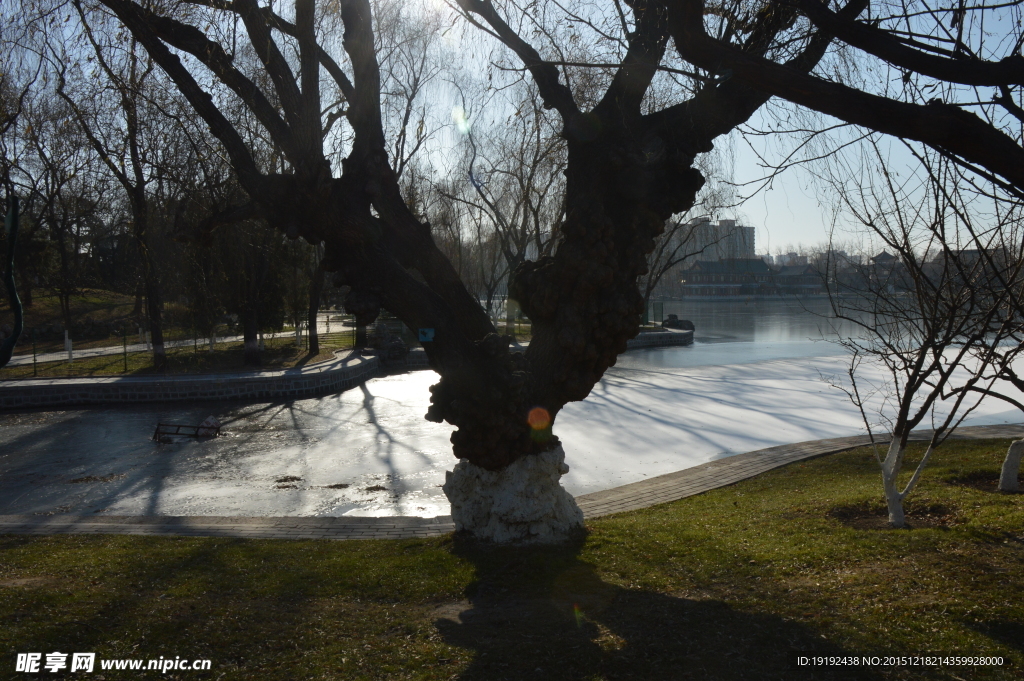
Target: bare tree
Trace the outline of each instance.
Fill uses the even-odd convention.
[[[7,198],[5,216],[5,263],[3,273],[3,278],[9,301],[15,317],[12,333],[0,343],[0,367],[6,366],[10,360],[15,346],[19,339],[24,327],[24,310],[17,293],[14,272],[19,222],[19,202],[16,195],[11,194]]]
[[[181,12],[169,12],[125,0],[101,0],[149,53],[219,140],[254,213],[289,236],[324,245],[326,268],[359,299],[357,315],[372,319],[382,306],[424,335],[428,358],[442,378],[433,389],[428,418],[454,424],[454,454],[469,461],[457,467],[448,491],[458,526],[504,539],[550,538],[581,527],[582,515],[556,481],[565,464],[550,425],[565,403],[584,398],[638,330],[643,300],[635,284],[668,217],[688,211],[705,179],[692,165],[696,156],[712,149],[714,140],[748,118],[769,96],[712,74],[670,67],[678,80],[675,102],[652,109],[644,99],[667,54],[671,29],[667,11],[655,4],[632,5],[632,28],[612,15],[596,15],[615,36],[608,49],[622,51],[603,71],[566,66],[572,86],[560,82],[560,67],[541,58],[492,3],[463,0],[466,15],[504,44],[530,73],[543,106],[558,115],[567,152],[565,205],[557,250],[517,266],[509,291],[532,321],[533,339],[526,353],[512,352],[402,196],[382,122],[381,79],[369,2],[356,0],[318,7],[314,0],[298,0],[288,17],[248,0],[229,3],[198,0]],[[751,55],[782,55],[791,68],[806,72],[822,58],[830,38],[803,25],[794,30],[789,13],[759,14],[752,31],[734,38]],[[338,110],[327,103],[344,101],[345,138],[352,140],[339,167],[332,166],[324,149],[326,122]],[[278,166],[261,166],[243,127],[224,113],[237,103],[247,111],[245,120],[282,153]],[[556,37],[554,54],[573,59],[577,23],[561,28],[540,25],[538,35]],[[508,515],[488,494],[518,498],[523,504]],[[544,488],[526,483],[519,470],[546,471]],[[244,50],[231,40],[236,18],[246,30]],[[331,40],[339,23],[345,32],[341,46]],[[477,484],[481,475],[496,476],[495,486]],[[255,53],[257,63],[238,57]]]
[[[837,286],[834,279],[826,279],[834,316],[856,326],[861,333],[838,341],[852,353],[846,382],[837,382],[861,412],[875,447],[891,525],[905,527],[904,501],[914,489],[934,451],[976,407],[981,394],[988,393],[1004,365],[1012,360],[1021,347],[1006,348],[1006,342],[1019,337],[1022,318],[1013,311],[1024,277],[1019,243],[1007,242],[1005,224],[980,229],[972,220],[973,206],[949,189],[955,164],[938,154],[922,153],[920,172],[897,176],[874,141],[858,167],[844,166],[837,160],[830,161],[834,191],[849,212],[875,236],[894,260],[877,259],[865,267],[857,285]],[[906,447],[913,429],[928,421],[933,428],[926,451],[901,489]],[[885,456],[878,455],[871,412],[877,416],[890,438]],[[992,257],[999,260],[999,285],[994,285]],[[882,378],[864,376],[870,367]]]
[[[71,110],[89,144],[124,190],[131,210],[132,232],[137,244],[146,301],[146,312],[151,338],[154,366],[158,372],[167,370],[163,333],[161,287],[150,233],[154,221],[149,194],[153,175],[152,155],[159,149],[157,130],[160,124],[146,104],[144,93],[153,77],[155,65],[141,50],[133,37],[123,49],[110,30],[94,31],[80,2],[72,2],[82,23],[83,33],[91,47],[103,85],[98,89],[88,89],[84,78],[77,82],[78,92],[70,92],[67,53],[51,40],[48,45],[58,76],[57,92]]]
[[[520,84],[512,87],[507,115],[489,128],[473,127],[466,117],[456,123],[463,127],[464,157],[459,162],[461,180],[450,187],[439,185],[435,188],[449,200],[465,204],[476,221],[486,221],[505,262],[503,270],[510,279],[517,267],[528,260],[551,255],[557,243],[557,227],[564,215],[566,151],[564,141],[541,105],[535,87]],[[505,335],[515,336],[515,301],[505,304]],[[469,116],[463,107],[461,117]],[[463,104],[467,95],[462,93]]]
[[[308,293],[308,302],[307,319],[309,346],[309,354],[314,357],[320,353],[320,349],[318,329],[318,315],[320,308],[323,290],[326,282],[326,273],[324,269],[322,247],[316,246],[310,254],[310,259],[314,264],[313,271],[310,277]]]

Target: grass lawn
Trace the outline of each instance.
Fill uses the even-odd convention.
[[[119,353],[91,358],[78,357],[71,363],[64,361],[0,369],[0,379],[42,377],[46,378],[154,373],[152,354],[143,352],[129,353],[126,371],[124,358],[120,351],[123,341],[121,337],[113,336],[103,339],[84,340],[72,338],[75,351],[101,347],[114,347]],[[165,340],[184,340],[189,344],[185,347],[167,349],[168,373],[211,373],[244,371],[248,369],[243,363],[243,347],[240,342],[216,344],[214,352],[208,352],[206,344],[200,343],[197,351],[191,343],[192,331],[168,326],[164,330]],[[335,350],[351,348],[354,343],[354,331],[338,322],[331,334],[320,334],[321,352],[315,357],[295,345],[293,334],[286,330],[273,339],[267,336],[262,369],[276,370],[333,359]],[[95,289],[84,289],[71,299],[72,316],[76,325],[88,318],[98,323],[126,324],[133,329],[138,325],[131,315],[135,300],[133,296]],[[58,296],[44,289],[36,289],[32,306],[25,309],[25,330],[15,351],[15,356],[31,356],[33,351],[31,328],[61,323],[62,318]],[[64,352],[63,339],[52,339],[36,341],[36,350],[38,354]],[[5,297],[0,300],[0,324],[13,322],[13,314]],[[129,344],[139,343],[138,334],[133,332],[126,338]],[[217,335],[225,335],[226,329],[222,325]],[[175,307],[176,303],[167,303],[167,311]]]
[[[788,466],[744,482],[666,505],[591,521],[589,536],[579,546],[557,549],[481,549],[454,539],[349,542],[92,536],[0,536],[0,649],[13,679],[14,652],[97,652],[99,658],[210,658],[210,672],[169,672],[160,678],[195,679],[779,679],[834,678],[1024,679],[1024,495],[999,494],[994,485],[1008,441],[950,442],[939,451],[908,506],[911,530],[882,529],[872,515],[882,513],[880,477],[868,451],[861,449]],[[929,653],[1004,657],[1003,667],[799,668],[796,655],[917,655]],[[140,678],[141,673],[98,671],[91,678]]]
[[[82,323],[87,316],[98,322],[111,322],[123,320],[129,317],[134,307],[135,300],[134,296],[98,289],[81,289],[78,295],[72,296],[70,300],[72,318],[75,323]],[[25,325],[28,328],[62,322],[62,315],[59,299],[56,292],[41,288],[34,288],[32,305],[24,307]],[[0,322],[13,323],[13,312],[6,294],[0,300]]]

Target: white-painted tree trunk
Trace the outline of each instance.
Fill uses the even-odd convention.
[[[889,522],[893,527],[900,528],[907,527],[903,505],[903,500],[912,492],[920,478],[922,472],[934,451],[935,441],[930,442],[928,448],[916,468],[911,478],[904,489],[900,491],[898,485],[898,477],[901,470],[906,447],[900,445],[901,437],[894,433],[885,459],[881,463],[884,491],[886,498]]]
[[[1003,463],[998,487],[1000,491],[1013,492],[1020,491],[1018,478],[1022,459],[1022,455],[1024,455],[1024,440],[1019,440],[1011,443]]]
[[[898,487],[898,476],[901,469],[903,456],[903,449],[900,445],[899,438],[894,436],[881,467],[883,482],[883,487],[887,506],[889,523],[894,527],[901,528],[906,526],[903,502],[904,495],[900,491]]]
[[[560,484],[559,478],[570,470],[564,461],[564,450],[559,446],[553,450],[521,458],[501,471],[490,471],[475,465],[464,459],[446,474],[446,482],[442,487],[452,506],[452,516],[457,530],[469,532],[477,538],[504,544],[560,543],[583,531],[583,514],[573,498]]]

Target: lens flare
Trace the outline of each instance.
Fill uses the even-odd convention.
[[[452,111],[452,117],[457,130],[462,134],[465,135],[469,133],[471,129],[471,125],[464,109],[460,106],[455,106]]]
[[[551,425],[551,419],[547,410],[542,407],[535,407],[529,411],[527,421],[533,430],[547,430]]]

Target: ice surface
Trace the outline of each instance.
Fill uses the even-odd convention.
[[[206,404],[68,410],[6,417],[0,432],[0,514],[57,513],[131,515],[328,516],[448,515],[450,509],[440,487],[454,462],[448,440],[452,427],[425,421],[430,386],[438,377],[430,370],[378,378],[342,394],[284,404],[212,407]],[[631,361],[610,370],[584,402],[570,404],[557,416],[555,431],[562,441],[570,471],[561,481],[573,495],[601,490],[693,466],[716,458],[782,444],[865,432],[859,415],[842,392],[830,387],[820,376],[844,373],[846,357],[827,356],[714,366],[653,366]],[[148,440],[156,421],[197,423],[212,413],[222,422],[225,436],[212,440],[159,445]],[[998,400],[986,400],[966,421],[969,426],[1021,422],[1021,413]]]

